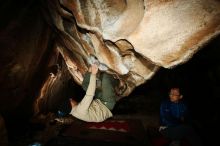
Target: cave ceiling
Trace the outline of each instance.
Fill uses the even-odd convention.
[[[89,56],[94,54],[101,63],[106,65],[111,69],[111,73],[117,74],[127,87],[122,96],[130,94],[134,88],[144,83],[154,75],[160,67],[171,68],[188,61],[204,44],[220,33],[220,2],[215,0],[176,0],[174,1],[168,0],[86,0],[82,1],[68,0],[61,0],[56,3],[48,3],[49,14],[46,14],[52,18],[54,24],[59,31],[63,43],[56,46],[59,51],[67,61],[66,63],[76,81],[82,83],[82,74],[85,69],[84,65],[88,66]],[[67,53],[66,48],[72,52],[71,55]]]

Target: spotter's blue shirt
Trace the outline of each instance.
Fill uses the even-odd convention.
[[[181,100],[177,103],[171,102],[170,100],[166,100],[162,102],[160,108],[160,122],[162,126],[174,126],[178,125],[182,123],[181,118],[182,118],[186,119],[188,116],[188,108],[185,102]]]

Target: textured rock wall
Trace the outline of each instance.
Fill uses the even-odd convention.
[[[55,25],[58,30],[60,35],[58,49],[67,60],[72,60],[67,62],[72,72],[72,76],[75,77],[77,82],[81,84],[83,74],[87,69],[89,56],[92,55],[96,56],[100,62],[105,64],[112,70],[108,71],[113,74],[117,74],[119,79],[123,82],[124,89],[121,93],[122,96],[127,96],[138,86],[144,83],[152,77],[160,67],[171,68],[183,63],[187,61],[205,44],[220,33],[220,2],[213,0],[184,0],[165,1],[159,0],[155,1],[147,0],[112,0],[93,0],[77,1],[61,0],[56,3],[48,0],[46,4],[48,11],[45,15],[53,20],[49,22]],[[67,50],[73,53],[66,53]]]

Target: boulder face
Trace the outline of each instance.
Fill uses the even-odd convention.
[[[66,63],[72,75],[77,83],[81,84],[83,78],[83,74],[87,69],[89,62],[88,58],[92,55],[96,57],[100,62],[108,66],[109,73],[116,74],[126,88],[121,93],[122,97],[130,94],[134,88],[142,84],[152,77],[160,67],[171,68],[183,63],[187,61],[205,44],[220,33],[220,2],[215,0],[161,0],[88,0],[79,1],[61,0],[56,3],[50,1],[45,2],[47,10],[46,16],[57,29],[60,37],[57,41],[56,47],[66,61]]]
[[[0,42],[2,50],[0,58],[2,68],[0,74],[1,95],[0,100],[0,113],[5,113],[2,111],[12,110],[16,111],[18,106],[23,112],[29,104],[31,107],[36,96],[43,97],[52,91],[54,86],[56,92],[66,88],[61,81],[54,81],[63,69],[68,76],[62,76],[65,81],[73,78],[77,85],[81,85],[84,74],[88,69],[91,60],[91,56],[95,57],[101,63],[108,67],[107,72],[114,75],[121,81],[117,91],[121,98],[128,96],[135,88],[151,79],[160,68],[172,68],[189,60],[201,48],[211,40],[220,34],[220,1],[216,0],[112,0],[48,0],[34,1],[23,0],[22,3],[15,0],[10,0],[2,3],[0,18],[2,20],[0,26]],[[62,64],[62,66],[57,65],[58,73],[48,76],[48,68],[57,64]],[[47,90],[43,90],[46,85],[51,85]]]

